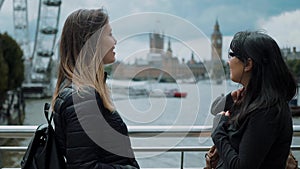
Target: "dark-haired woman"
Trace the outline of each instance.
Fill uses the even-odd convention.
[[[236,33],[233,38],[230,45],[229,56],[230,77],[232,81],[239,83],[244,87],[227,95],[223,111],[216,116],[221,116],[220,120],[212,134],[212,138],[220,157],[217,167],[219,169],[285,169],[287,159],[289,152],[293,134],[291,114],[288,103],[296,93],[297,89],[296,83],[292,75],[288,69],[282,57],[280,49],[275,41],[269,36],[263,33],[246,31]]]
[[[115,62],[115,54],[114,50],[116,41],[112,34],[112,29],[109,23],[107,14],[100,9],[90,10],[82,9],[76,11],[69,15],[64,24],[60,41],[60,60],[57,83],[53,98],[52,105],[54,112],[55,131],[58,139],[58,143],[62,152],[65,157],[68,169],[135,169],[140,167],[135,159],[128,135],[127,127],[115,109],[111,101],[108,89],[106,85],[106,74],[104,71],[104,65]]]

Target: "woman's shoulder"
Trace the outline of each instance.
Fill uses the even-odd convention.
[[[89,86],[85,86],[79,89],[75,89],[74,87],[68,87],[62,90],[59,94],[58,98],[62,99],[65,103],[74,104],[80,104],[82,105],[86,103],[87,102],[93,101],[102,102],[102,99],[100,95],[95,88]]]
[[[76,89],[72,86],[68,86],[62,89],[61,89],[56,99],[55,106],[55,107],[62,104],[66,104],[67,103],[72,104],[74,100],[78,100],[79,99],[81,100],[86,99],[91,99],[94,92],[96,91],[92,88],[88,87],[84,87],[83,90],[78,90]]]
[[[291,113],[288,104],[286,103],[287,104],[282,104],[278,105],[276,104],[272,106],[261,108],[256,109],[251,115],[250,118],[255,119],[265,120],[265,122],[272,123],[278,123],[285,120],[290,120],[291,116]]]
[[[87,102],[95,101],[100,102],[102,103],[102,99],[100,95],[95,88],[88,86],[84,86],[86,87],[83,87],[79,90],[78,90],[74,93],[72,95],[73,102],[78,103],[83,104]]]
[[[71,87],[66,87],[62,89],[59,93],[55,101],[54,110],[57,113],[61,112],[62,107],[66,107],[72,104],[73,104],[72,101],[72,95],[77,91]]]
[[[79,89],[74,89],[76,88],[70,86],[63,89],[59,92],[58,98],[63,100],[65,101],[74,100],[78,100],[82,101],[87,100],[91,100],[99,97],[99,95],[97,91],[93,87],[85,86]]]

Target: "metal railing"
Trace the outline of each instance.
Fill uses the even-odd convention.
[[[212,126],[128,126],[129,137],[154,137],[152,136],[161,137],[209,137],[211,132]],[[166,147],[152,146],[150,147],[133,147],[134,152],[180,152],[181,154],[180,168],[183,169],[184,159],[184,152],[205,152],[209,150],[210,146],[190,146],[170,147]],[[11,126],[0,126],[0,138],[25,138],[32,137],[35,131],[38,126],[15,126],[9,125]],[[11,151],[22,152],[26,151],[27,147],[25,146],[0,146],[0,151]],[[300,137],[300,125],[294,125],[293,128],[294,131],[293,134],[294,137]],[[300,145],[292,145],[291,149],[295,151],[300,151]]]

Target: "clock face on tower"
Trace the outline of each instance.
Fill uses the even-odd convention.
[[[217,39],[217,43],[218,45],[221,44],[221,39]]]

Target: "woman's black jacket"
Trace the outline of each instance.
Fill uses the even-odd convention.
[[[127,127],[117,112],[111,112],[103,106],[102,99],[96,91],[90,87],[79,93],[70,87],[67,87],[60,92],[54,106],[54,115],[55,131],[59,145],[66,159],[68,169],[122,169],[139,168],[139,166],[135,159],[128,134]]]
[[[216,116],[221,116],[220,120],[212,134],[213,141],[217,148],[220,158],[217,169],[285,169],[287,159],[290,149],[293,131],[291,114],[289,109],[288,102],[278,110],[278,106],[275,105],[269,108],[260,108],[253,111],[241,124],[237,125],[229,121],[229,116],[219,115]],[[221,104],[225,111],[230,110],[233,103],[233,101],[230,93],[226,97],[226,102]],[[217,104],[212,104],[215,106],[211,109],[218,112],[221,108],[216,108]],[[231,116],[239,112],[231,112]]]

